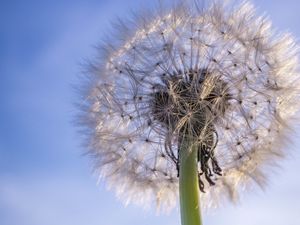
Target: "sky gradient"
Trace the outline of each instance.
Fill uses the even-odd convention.
[[[97,178],[92,175],[89,159],[82,154],[81,137],[72,123],[76,110],[73,105],[77,97],[73,86],[78,83],[78,75],[82,70],[81,64],[88,58],[92,58],[95,53],[94,47],[105,34],[116,17],[128,17],[130,10],[139,10],[140,6],[149,7],[152,1],[132,0],[125,0],[47,1],[0,1],[0,100],[1,104],[0,117],[0,225],[132,225],[136,224],[151,225],[180,225],[179,209],[177,209],[168,215],[157,215],[155,210],[145,211],[133,205],[124,207],[114,194],[106,190],[104,182],[97,184]],[[300,199],[300,180],[299,176],[300,164],[300,129],[297,129],[294,138],[295,142],[290,154],[276,173],[271,173],[269,187],[264,191],[256,191],[252,194],[247,193],[238,206],[228,204],[217,210],[204,214],[204,225],[299,225]],[[273,0],[261,1],[251,1],[257,6],[260,13],[265,12],[273,22],[274,27],[284,31],[290,31],[299,41],[300,33],[300,2],[296,0]]]

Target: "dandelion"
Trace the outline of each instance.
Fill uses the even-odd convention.
[[[81,121],[87,132],[89,151],[95,161],[95,168],[99,175],[107,181],[109,187],[115,190],[118,196],[127,203],[133,202],[145,206],[155,204],[162,210],[173,209],[179,197],[181,206],[182,224],[189,225],[200,224],[200,202],[204,208],[216,207],[224,200],[229,199],[236,202],[241,191],[257,183],[262,188],[266,185],[268,168],[277,164],[279,159],[287,155],[287,138],[291,132],[299,106],[299,94],[298,47],[292,37],[287,33],[276,34],[268,18],[256,16],[254,7],[248,1],[235,6],[217,1],[207,6],[200,7],[180,0],[177,5],[170,9],[144,15],[127,22],[120,22],[115,33],[99,49],[99,57],[91,64],[89,72],[90,81],[84,89],[84,100]]]

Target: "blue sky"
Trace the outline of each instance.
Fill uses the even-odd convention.
[[[80,64],[87,58],[92,57],[95,52],[93,45],[97,44],[116,16],[126,17],[131,9],[138,10],[141,5],[147,8],[151,1],[133,0],[124,0],[46,1],[9,1],[1,0],[0,5],[0,118],[0,225],[116,225],[151,224],[180,225],[179,211],[175,210],[169,215],[156,215],[155,210],[148,212],[134,206],[125,207],[115,198],[114,194],[106,190],[103,181],[97,187],[96,178],[92,176],[88,158],[81,155],[84,150],[80,146],[80,137],[72,123],[76,109],[71,105],[76,99],[76,94],[72,87],[78,81],[76,77],[82,70]],[[271,175],[270,184],[266,191],[247,194],[239,206],[228,205],[203,216],[205,225],[221,224],[226,225],[254,225],[265,224],[280,225],[284,224],[297,225],[300,211],[300,180],[298,171],[300,170],[300,141],[296,141],[288,158],[282,165],[282,169]],[[263,1],[254,1],[260,12],[267,12],[276,28],[292,32],[299,41],[300,2],[296,0],[277,1],[273,0]],[[297,133],[299,138],[300,129]]]

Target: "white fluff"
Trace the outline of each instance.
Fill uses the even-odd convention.
[[[249,2],[244,2],[235,7],[216,2],[207,7],[196,10],[193,4],[179,2],[178,6],[157,14],[152,13],[118,25],[117,30],[99,49],[99,56],[90,67],[89,73],[91,80],[84,88],[84,100],[80,122],[87,134],[87,146],[95,161],[95,170],[107,181],[109,188],[115,190],[118,197],[126,203],[135,203],[145,206],[151,206],[154,202],[163,212],[175,207],[178,197],[178,181],[176,167],[166,153],[166,146],[176,151],[178,139],[176,132],[165,127],[155,120],[151,106],[153,95],[158,85],[164,86],[162,76],[173,73],[180,74],[184,80],[187,73],[190,69],[196,70],[207,69],[213,74],[212,78],[206,80],[199,94],[199,100],[206,97],[220,80],[226,82],[231,97],[229,106],[221,99],[211,104],[219,118],[214,124],[219,137],[215,153],[224,174],[216,180],[216,186],[206,186],[206,193],[201,195],[203,206],[213,207],[218,206],[221,199],[228,198],[235,201],[241,191],[255,183],[262,187],[266,184],[267,166],[276,165],[279,159],[288,154],[287,139],[294,124],[300,101],[298,59],[299,49],[291,35],[275,33],[268,18],[256,16],[254,8]],[[180,97],[176,91],[176,82],[173,88],[168,89],[170,95],[175,99]],[[177,125],[177,130],[190,120],[184,116]],[[162,105],[161,109],[167,111],[170,106]],[[226,107],[225,114],[217,113]]]

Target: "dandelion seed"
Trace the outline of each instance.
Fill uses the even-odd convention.
[[[299,92],[298,48],[293,38],[288,34],[277,35],[271,27],[270,21],[263,17],[257,17],[252,5],[246,1],[232,8],[217,1],[204,9],[196,9],[195,5],[181,2],[167,12],[139,18],[136,23],[128,25],[122,23],[122,31],[114,35],[115,40],[102,45],[101,60],[97,59],[90,70],[91,81],[85,90],[85,97],[82,124],[87,128],[89,153],[95,158],[95,169],[126,203],[134,202],[144,206],[155,202],[159,208],[166,210],[175,207],[178,197],[181,147],[188,138],[197,149],[197,174],[203,207],[217,207],[222,200],[228,198],[235,202],[241,191],[255,183],[262,187],[266,184],[267,167],[276,164],[279,158],[287,155],[286,138],[295,122],[294,118],[299,110]]]

